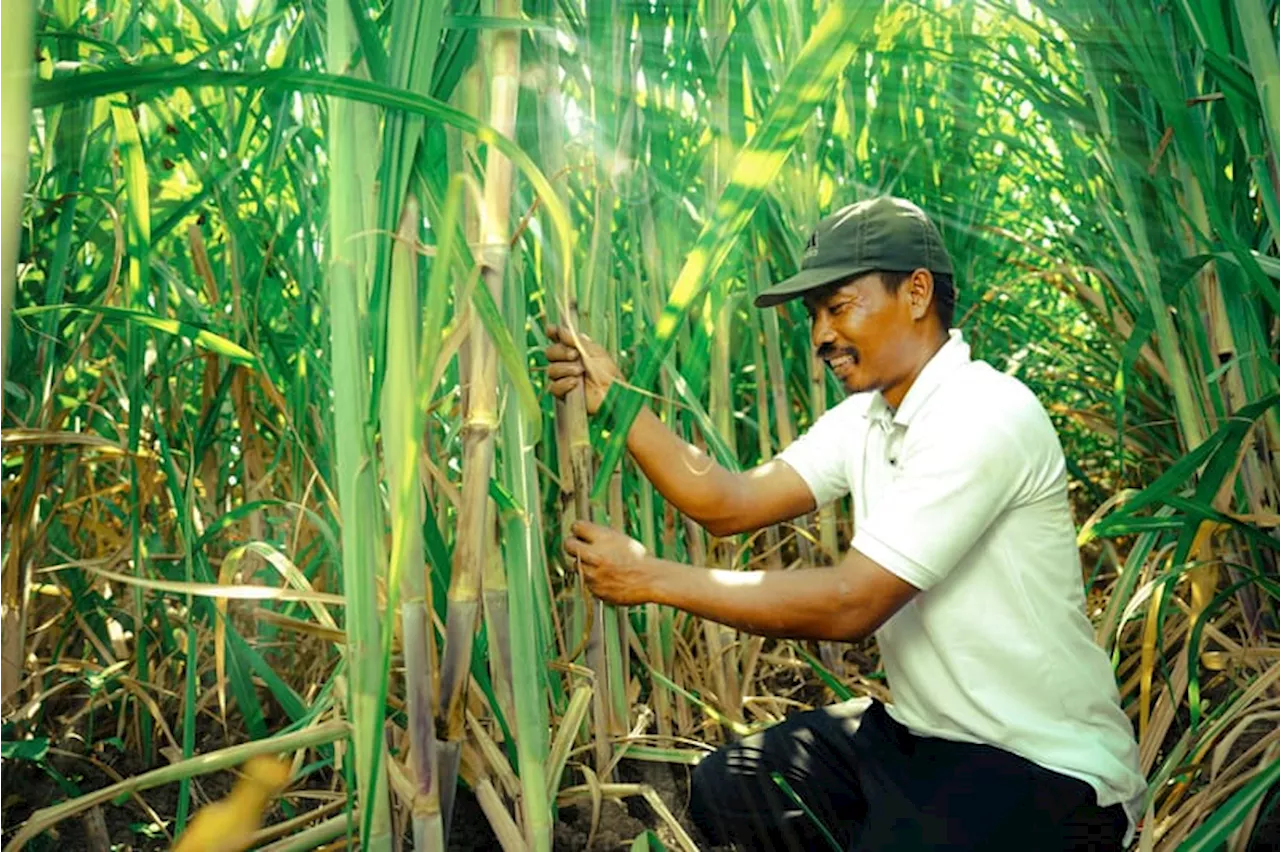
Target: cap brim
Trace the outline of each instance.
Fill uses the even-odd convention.
[[[872,271],[872,268],[864,265],[850,265],[803,269],[795,275],[766,289],[755,297],[754,305],[759,308],[773,307],[798,297],[809,291],[827,286],[857,275]]]

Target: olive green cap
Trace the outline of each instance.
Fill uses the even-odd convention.
[[[922,267],[936,274],[953,274],[952,263],[936,226],[918,206],[906,200],[890,196],[881,196],[847,206],[821,220],[810,237],[803,253],[801,268],[797,274],[762,291],[753,302],[760,308],[778,305],[816,289],[871,271],[909,272]]]

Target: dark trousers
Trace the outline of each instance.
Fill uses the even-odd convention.
[[[777,725],[720,749],[703,760],[692,775],[691,816],[710,842],[750,850],[849,850],[853,852],[906,852],[910,850],[1120,850],[1128,819],[1119,805],[1101,808],[1089,784],[1051,771],[996,747],[915,736],[889,716],[881,704],[874,703],[862,714],[863,705],[843,704],[793,715]],[[772,776],[779,773],[790,792]]]

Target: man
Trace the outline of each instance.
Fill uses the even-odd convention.
[[[759,635],[855,641],[875,632],[893,699],[891,706],[862,700],[798,714],[714,753],[697,766],[691,792],[692,816],[710,840],[751,849],[828,849],[825,828],[842,848],[861,850],[1119,849],[1130,840],[1145,788],[1131,726],[1121,709],[1112,670],[1087,620],[1062,450],[1045,411],[1025,385],[971,357],[959,331],[950,329],[954,300],[952,264],[935,226],[916,205],[884,196],[846,207],[817,224],[797,275],[760,293],[754,304],[765,308],[801,297],[809,312],[813,345],[850,394],[774,460],[744,473],[730,473],[669,430],[644,408],[626,437],[631,455],[664,497],[715,535],[728,535],[791,519],[851,492],[856,526],[851,547],[836,567],[763,572],[709,570],[656,559],[634,540],[603,527],[580,522],[566,545],[595,595],[617,604],[661,603]],[[601,347],[553,328],[548,350],[550,390],[560,396],[584,380],[589,410],[595,412],[619,370]]]

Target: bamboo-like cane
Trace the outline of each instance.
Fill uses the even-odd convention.
[[[329,284],[336,449],[342,529],[343,580],[347,607],[348,660],[351,680],[350,699],[358,801],[365,815],[361,822],[361,849],[390,849],[390,811],[383,771],[374,775],[374,756],[382,751],[383,708],[379,700],[382,675],[381,627],[376,598],[382,530],[373,461],[364,422],[368,406],[368,363],[360,327],[367,272],[361,238],[371,183],[361,186],[368,169],[361,166],[362,149],[371,139],[358,140],[359,133],[372,137],[372,126],[363,126],[368,110],[336,96],[329,103],[331,268]],[[328,8],[328,37],[329,67],[339,73],[347,71],[355,46],[354,25],[347,4],[331,4]]]
[[[404,661],[409,759],[414,787],[410,804],[415,849],[443,850],[443,834],[437,786],[435,733],[432,716],[435,639],[431,623],[431,601],[426,572],[422,531],[423,508],[417,461],[422,418],[413,403],[418,399],[417,328],[418,297],[416,248],[420,218],[417,199],[409,194],[403,206],[397,241],[392,251],[387,338],[388,355],[383,398],[383,431],[386,474],[389,486],[393,547],[391,573],[399,578]]]
[[[14,293],[19,229],[15,224],[21,213],[24,186],[27,180],[27,154],[29,146],[30,108],[30,58],[32,54],[34,4],[20,3],[5,7],[4,26],[0,36],[4,48],[0,58],[0,86],[3,120],[0,124],[0,220],[4,229],[0,239],[0,377],[8,381],[9,322]],[[4,559],[0,587],[0,650],[0,702],[7,702],[20,680],[26,632],[26,599],[28,586],[22,561],[16,557],[18,550],[15,539],[9,539],[14,558]],[[6,400],[0,394],[0,414]]]
[[[594,479],[594,466],[584,389],[580,386],[568,393],[562,402],[557,402],[555,423],[562,503],[560,519],[562,539],[568,536],[571,525],[576,519],[592,520],[590,494]],[[595,687],[592,692],[592,726],[596,769],[607,767],[611,757],[609,743],[610,720],[604,635],[604,604],[591,598],[577,574],[577,600],[584,606],[582,622],[588,632],[584,644],[575,637],[569,640],[571,660],[585,649],[587,666],[593,673]],[[560,92],[557,86],[551,85],[546,91],[545,109],[541,119],[545,166],[550,174],[560,174],[564,164],[561,147],[565,132]],[[583,330],[579,315],[578,293],[561,292],[551,299],[550,309],[560,324],[577,332]],[[586,265],[586,274],[581,284],[584,293],[589,292],[602,242],[599,219],[598,214],[591,245],[592,259]],[[553,264],[573,263],[574,258],[555,258]]]
[[[446,629],[445,655],[441,667],[441,701],[437,708],[437,726],[445,733],[441,751],[441,800],[447,834],[465,725],[466,691],[469,679],[473,633],[479,620],[482,576],[492,542],[492,533],[488,491],[494,465],[495,437],[498,421],[496,353],[478,316],[470,316],[470,383],[463,429],[463,479],[457,543],[454,551]],[[509,210],[513,173],[511,162],[491,145],[486,162],[483,206],[480,218],[480,250],[483,284],[500,307],[503,299],[502,282],[509,251]],[[502,135],[513,138],[519,87],[519,29],[495,30],[489,54],[490,124]],[[495,16],[518,19],[521,10],[517,0],[496,0]]]
[[[549,600],[538,477],[530,441],[531,426],[521,411],[514,411],[502,420],[503,481],[523,509],[523,513],[508,513],[503,522],[506,609],[510,617],[505,647],[500,648],[509,663],[513,728],[519,767],[520,803],[527,846],[534,852],[550,852],[552,839],[551,794],[546,790],[549,718],[544,685],[545,662],[550,652],[550,607],[539,607],[539,601]],[[508,326],[517,341],[523,333],[526,316],[520,281],[508,277]]]

